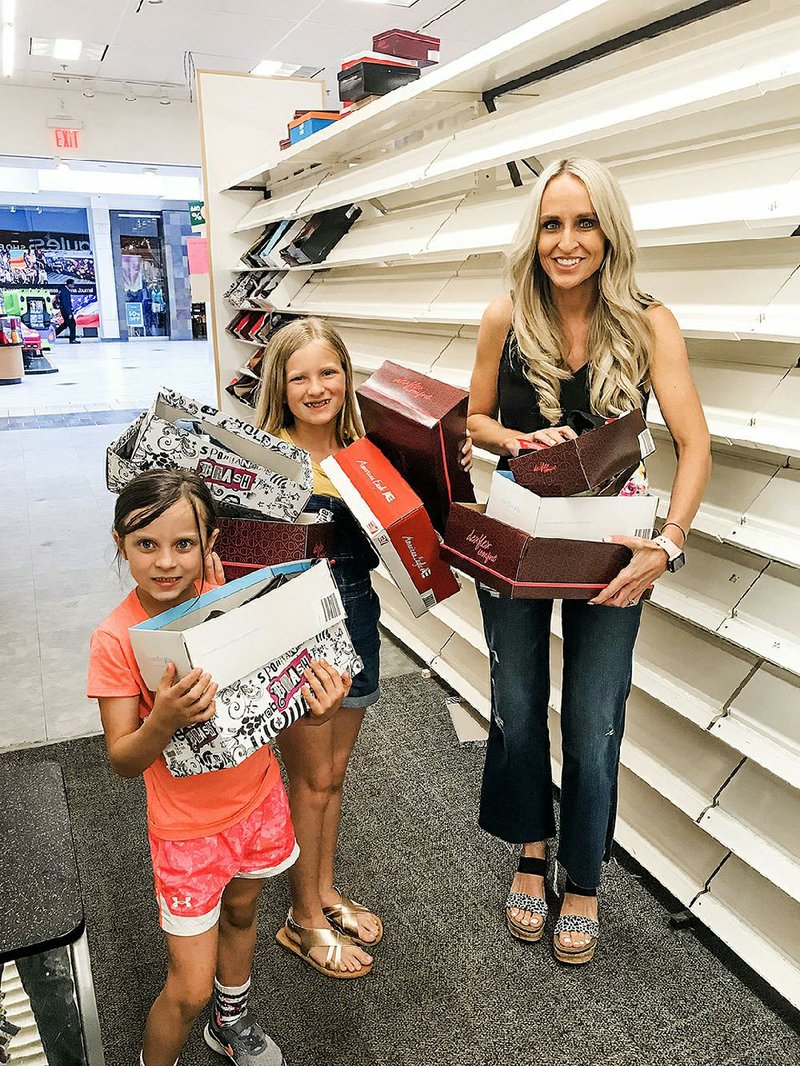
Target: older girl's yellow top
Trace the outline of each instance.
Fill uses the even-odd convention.
[[[323,469],[321,465],[312,458],[313,482],[313,492],[317,495],[325,495],[337,498],[341,498],[340,494],[331,481]],[[276,434],[279,438],[289,443],[296,444],[290,434],[288,429],[284,427]]]

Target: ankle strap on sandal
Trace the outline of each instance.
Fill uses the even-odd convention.
[[[530,857],[521,855],[518,864],[518,872],[525,874],[530,874],[542,876],[546,876],[547,870],[547,862],[545,858],[535,857]]]
[[[580,887],[574,884],[568,876],[566,879],[564,892],[567,893],[587,897],[596,897],[597,893],[597,889],[595,888],[589,889]]]

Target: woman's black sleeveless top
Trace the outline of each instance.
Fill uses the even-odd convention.
[[[525,375],[522,357],[512,328],[508,332],[504,345],[498,372],[498,417],[503,426],[529,433],[548,428],[550,424],[541,412],[538,392]],[[563,418],[560,424],[564,424],[572,412],[592,413],[589,386],[589,366],[587,362],[560,384],[560,400]],[[646,411],[648,393],[645,388],[641,387],[643,400],[642,407]],[[501,457],[498,468],[507,468],[507,457]]]

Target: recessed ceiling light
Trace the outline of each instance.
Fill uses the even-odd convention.
[[[16,0],[2,0],[2,4],[1,8],[2,14],[2,23],[5,25],[11,25],[15,22],[16,6]]]
[[[281,77],[289,77],[293,75],[302,68],[297,64],[287,64],[280,61],[263,59],[250,72],[255,75]]]
[[[53,54],[54,58],[67,61],[77,61],[81,56],[83,46],[82,41],[75,39],[56,39],[53,46]]]

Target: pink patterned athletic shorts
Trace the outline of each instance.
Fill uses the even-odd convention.
[[[198,935],[214,927],[220,918],[222,892],[233,878],[263,879],[281,873],[294,863],[299,853],[292,826],[288,801],[283,784],[279,780],[260,806],[239,822],[216,834],[185,840],[164,840],[149,836],[161,925],[165,932],[180,936]]]

